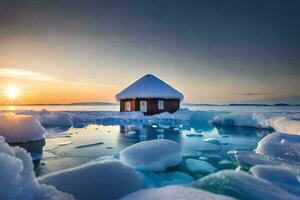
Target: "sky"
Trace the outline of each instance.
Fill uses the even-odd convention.
[[[187,1],[165,0],[137,1],[127,0],[87,1],[75,0],[0,0],[0,92],[3,94],[7,87],[16,87],[20,93],[14,103],[63,103],[95,101],[115,102],[115,94],[145,74],[154,74],[180,91],[185,95],[184,102],[201,103],[300,103],[300,1],[296,0],[250,0],[207,0]],[[10,102],[5,95],[0,95],[0,105]]]

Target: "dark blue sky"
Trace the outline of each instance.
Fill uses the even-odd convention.
[[[61,1],[28,1],[0,0],[0,42],[5,44],[0,53],[7,52],[14,53],[25,65],[9,61],[9,55],[1,55],[6,62],[0,63],[0,67],[24,68],[29,70],[41,72],[55,76],[65,76],[64,73],[76,75],[76,71],[103,84],[126,84],[146,73],[154,73],[167,80],[187,94],[190,101],[234,101],[274,99],[292,99],[297,102],[300,95],[300,1],[296,0],[250,1],[236,0],[216,1],[212,0],[184,1],[169,1],[165,0],[155,1],[81,1],[77,0]],[[40,55],[48,64],[52,58],[59,60],[50,70],[48,66],[41,66],[41,61],[36,60],[35,55],[39,55],[41,48],[50,54],[51,58]],[[30,48],[33,61],[28,63],[22,58],[21,51]],[[95,72],[105,75],[101,78],[95,76]],[[65,52],[66,56],[61,56],[58,52]],[[74,63],[78,58],[78,54],[82,56],[78,62]],[[21,45],[12,47],[12,43]]]

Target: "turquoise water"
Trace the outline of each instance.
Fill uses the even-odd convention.
[[[196,159],[204,159],[209,163],[219,170],[224,169],[236,168],[232,162],[228,162],[230,159],[227,152],[233,149],[251,150],[255,148],[259,140],[270,132],[264,129],[242,128],[232,128],[216,127],[208,123],[192,124],[178,122],[172,125],[164,124],[132,125],[111,125],[91,124],[81,128],[72,128],[68,129],[54,128],[46,128],[46,144],[43,149],[43,157],[40,163],[36,168],[37,175],[39,176],[71,167],[74,167],[103,156],[113,156],[118,157],[118,153],[126,147],[141,141],[164,138],[178,142],[181,146],[184,160],[191,158]],[[184,162],[178,166],[168,169],[167,172],[183,172],[196,179],[206,175],[206,173],[196,173],[190,172]],[[218,144],[214,144],[204,141],[208,138],[213,138],[220,142]]]

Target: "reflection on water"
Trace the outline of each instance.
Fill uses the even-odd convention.
[[[163,138],[172,140],[178,142],[182,147],[182,152],[185,159],[189,158],[202,159],[207,161],[213,165],[218,169],[231,168],[235,166],[227,164],[229,159],[227,152],[233,149],[238,149],[251,150],[255,148],[259,139],[269,133],[268,130],[248,128],[226,127],[216,127],[204,121],[201,122],[188,124],[179,122],[167,124],[165,123],[159,124],[137,125],[110,125],[94,124],[81,127],[74,127],[69,129],[51,128],[46,128],[46,144],[44,151],[42,163],[37,170],[37,175],[47,174],[51,172],[71,167],[77,166],[102,156],[113,156],[118,157],[118,153],[126,147],[141,141]],[[181,171],[186,172],[185,161],[182,165],[170,170]],[[189,174],[191,175],[195,177],[195,174]],[[84,148],[78,148],[80,146]]]

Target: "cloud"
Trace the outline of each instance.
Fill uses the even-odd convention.
[[[15,68],[0,68],[0,77],[15,78],[21,78],[30,80],[45,81],[57,81],[57,79],[53,77],[40,73],[28,70],[21,69]]]
[[[273,94],[269,93],[234,93],[234,95],[245,96],[269,96]]]

